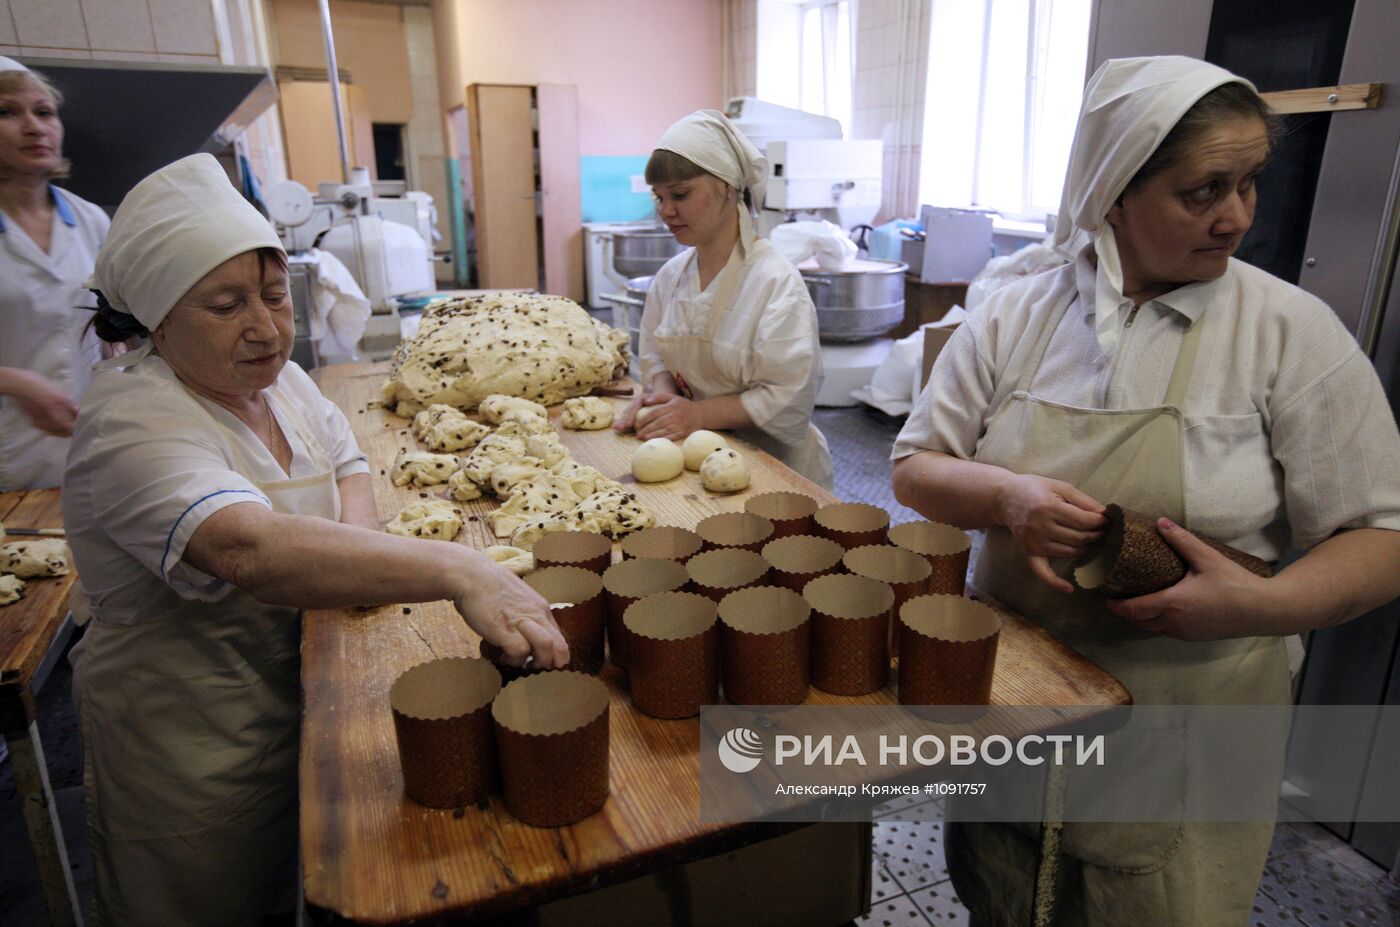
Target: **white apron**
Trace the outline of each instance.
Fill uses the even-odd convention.
[[[1138,410],[1102,410],[1055,403],[1027,393],[1054,331],[1075,299],[1072,289],[1043,322],[1021,381],[998,386],[1007,399],[988,422],[974,459],[1020,473],[1032,473],[1072,484],[1103,503],[1114,502],[1151,516],[1166,516],[1190,530],[1189,490],[1184,484],[1184,405],[1206,317],[1200,317],[1183,338],[1163,406]],[[1054,924],[1246,925],[1273,832],[1272,824],[1148,823],[1066,823]],[[1284,641],[1276,636],[1193,643],[1143,631],[1105,609],[1101,596],[1080,590],[1069,596],[1052,590],[1031,573],[1024,554],[1007,528],[988,529],[976,570],[976,586],[1007,607],[1033,621],[1123,682],[1137,704],[1285,704],[1290,701]],[[958,892],[974,913],[974,924],[1029,924],[1039,842],[1011,825],[961,823],[949,825],[948,862]]]
[[[748,386],[716,363],[716,336],[760,250],[772,248],[767,241],[756,239],[748,247],[747,258],[741,258],[741,248],[735,249],[717,278],[704,334],[663,334],[659,328],[654,337],[659,352],[667,369],[681,373],[695,400],[742,393]],[[766,451],[800,474],[828,490],[832,487],[831,461],[824,435],[809,421],[807,434],[800,445],[782,443],[759,427],[739,429],[737,434]],[[675,317],[683,319],[693,318],[699,312],[692,297],[676,297]],[[751,351],[754,347],[724,344],[724,350]],[[693,262],[697,259],[693,249],[686,261]],[[682,280],[690,272],[688,267],[682,270]]]
[[[217,603],[192,601],[129,626],[94,618],[87,632],[78,671],[89,829],[97,880],[95,925],[255,925],[264,914],[289,909],[294,898],[298,826],[297,776],[300,706],[299,669],[300,623],[297,609],[264,605],[236,588]],[[332,458],[299,411],[279,404],[283,420],[291,423],[318,463],[314,476],[254,483],[278,513],[340,519],[340,502]],[[254,471],[235,449],[236,470],[247,477]]]

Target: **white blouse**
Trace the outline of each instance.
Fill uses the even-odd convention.
[[[1003,287],[971,314],[943,350],[892,451],[894,460],[928,449],[974,460],[987,423],[1013,389],[1025,389],[1043,399],[1086,408],[1127,410],[1161,406],[1181,340],[1191,319],[1206,325],[1185,408],[1185,481],[1190,529],[1274,561],[1290,545],[1307,550],[1343,527],[1377,527],[1400,530],[1400,434],[1373,366],[1333,312],[1317,298],[1250,265],[1233,259],[1221,279],[1185,286],[1124,313],[1115,351],[1106,355],[1095,336],[1093,311],[1094,271],[1087,255],[1076,262]],[[1076,299],[1050,340],[1043,362],[1027,385],[1028,356],[1039,321],[1072,290]]]
[[[304,421],[312,439],[330,456],[337,479],[370,470],[343,413],[328,400],[299,366],[290,361],[265,395],[293,451],[289,475],[252,431],[227,410],[188,391],[160,357],[152,355],[129,367],[98,372],[79,413],[68,461],[62,501],[66,531],[83,590],[97,617],[125,625],[158,616],[191,599],[214,601],[229,593],[230,586],[181,562],[185,546],[204,519],[228,505],[250,501],[272,506],[254,484],[311,476],[324,470],[296,424]]]

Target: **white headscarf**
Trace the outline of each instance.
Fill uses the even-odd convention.
[[[768,171],[768,161],[724,114],[716,110],[700,110],[678,121],[665,132],[655,147],[678,154],[742,192],[748,190],[755,208],[761,208]],[[751,217],[741,197],[739,203],[741,244],[747,254],[755,236]]]
[[[0,56],[0,72],[11,71],[30,72],[29,68],[21,63],[9,57]]]
[[[154,330],[184,294],[206,274],[231,257],[259,248],[283,248],[271,224],[233,187],[225,171],[210,154],[198,154],[181,159],[144,178],[126,195],[116,212],[106,238],[98,254],[90,287],[100,291],[113,308],[134,316],[149,330]]]
[[[1112,351],[1118,337],[1118,312],[1125,299],[1121,263],[1112,227],[1104,218],[1127,186],[1180,119],[1202,96],[1222,85],[1236,81],[1254,89],[1253,84],[1217,66],[1188,57],[1164,56],[1108,60],[1096,71],[1087,86],[1071,153],[1055,233],[1055,248],[1072,262],[1091,241],[1097,256],[1096,335],[1104,351]]]

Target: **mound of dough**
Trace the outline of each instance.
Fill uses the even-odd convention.
[[[0,574],[0,606],[10,605],[17,601],[21,598],[25,584],[23,580],[11,574]]]
[[[482,487],[487,485],[491,472],[497,465],[514,461],[525,454],[525,442],[520,438],[493,433],[481,441],[462,461],[461,468],[472,482]]]
[[[500,507],[488,513],[486,517],[497,537],[508,538],[524,523],[541,514],[566,513],[572,511],[583,499],[573,491],[568,480],[558,476],[548,475],[518,485]]]
[[[548,434],[532,435],[525,438],[525,454],[540,460],[544,466],[552,468],[564,460],[570,458],[570,454],[566,447],[560,442],[557,432],[552,432]]]
[[[654,514],[617,483],[614,488],[603,489],[588,496],[567,512],[547,512],[532,516],[515,529],[511,537],[511,545],[529,550],[545,534],[558,531],[579,530],[605,534],[613,540],[656,523]]]
[[[503,293],[433,303],[424,312],[417,335],[396,350],[390,378],[383,387],[384,404],[401,412],[417,412],[433,403],[445,403],[464,410],[475,409],[487,397],[498,394],[529,399],[547,406],[581,394],[626,373],[629,362],[628,333],[597,322],[581,306],[566,298],[548,295]]]
[[[491,429],[487,426],[468,418],[458,410],[439,405],[432,408],[446,408],[450,410],[450,414],[443,415],[418,433],[418,437],[431,451],[449,453],[473,448],[490,433]],[[419,413],[419,418],[428,413]]]
[[[429,486],[447,482],[451,476],[460,466],[459,460],[454,455],[414,451],[401,451],[393,465],[391,476],[394,486],[404,487],[410,484],[418,486]]]
[[[534,567],[533,555],[528,551],[515,547],[504,545],[492,545],[484,549],[483,553],[502,566],[517,575],[524,575],[532,571]]]
[[[528,412],[544,418],[548,418],[548,412],[545,406],[529,400],[512,395],[498,394],[492,394],[480,402],[480,412],[487,421],[493,424],[499,424],[506,419],[508,413],[516,411]]]
[[[725,493],[741,491],[750,485],[750,477],[747,465],[742,456],[732,449],[723,449],[715,452],[706,457],[700,468],[702,483],[706,489],[712,492]]]
[[[508,411],[497,428],[496,433],[509,436],[524,437],[539,435],[557,434],[547,417],[522,409]]]
[[[684,457],[682,449],[666,438],[655,438],[645,442],[634,452],[631,463],[631,469],[638,482],[653,483],[668,481],[680,475],[684,468]]]
[[[483,494],[481,488],[469,478],[468,474],[463,470],[458,470],[448,479],[448,493],[451,498],[460,502],[466,502],[482,498]]]
[[[600,430],[610,426],[614,418],[613,405],[608,401],[600,397],[587,396],[565,400],[559,422],[566,428],[574,430]]]
[[[386,532],[403,536],[450,541],[454,540],[463,527],[462,510],[446,500],[419,500],[406,505],[385,527]]]
[[[0,546],[0,572],[10,573],[22,579],[62,576],[69,572],[69,554],[65,540],[56,538],[49,539],[16,541]]]
[[[704,430],[698,430],[690,434],[684,441],[682,445],[685,469],[692,471],[698,471],[707,457],[716,451],[728,448],[727,440],[723,436],[712,431]]]
[[[537,459],[529,456],[522,456],[510,462],[499,464],[492,469],[488,481],[489,488],[499,498],[504,499],[508,497],[515,486],[548,473],[548,469]]]

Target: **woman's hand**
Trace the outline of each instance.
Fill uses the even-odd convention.
[[[1057,576],[1050,567],[1047,559],[1078,556],[1089,544],[1101,538],[1106,522],[1103,505],[1068,483],[1030,474],[1013,474],[1003,485],[997,501],[999,522],[1008,528],[1026,554],[1032,572],[1050,587],[1069,594],[1074,589],[1067,581]]]
[[[682,440],[693,432],[704,427],[700,410],[696,402],[681,396],[653,397],[655,402],[647,403],[656,409],[636,430],[637,437],[647,440],[655,438],[667,438],[678,441]]]
[[[1269,580],[1251,573],[1170,520],[1162,518],[1157,521],[1157,531],[1188,564],[1188,575],[1174,585],[1158,592],[1125,600],[1110,600],[1106,607],[1143,630],[1187,640],[1213,640],[1250,636],[1260,633],[1255,609],[1268,600]]]
[[[35,428],[47,434],[59,437],[68,437],[72,435],[78,409],[77,403],[60,388],[40,374],[19,368],[7,368],[3,392],[13,397]]]
[[[533,656],[535,667],[543,669],[564,667],[569,659],[568,646],[554,619],[548,602],[532,588],[513,574],[496,564],[490,562],[485,574],[475,573],[465,577],[454,599],[454,604],[469,626],[484,638],[502,649],[505,662],[513,666],[523,666]]]
[[[616,416],[612,428],[619,433],[624,433],[633,429],[636,415],[651,394],[639,392],[628,404],[620,415]]]

